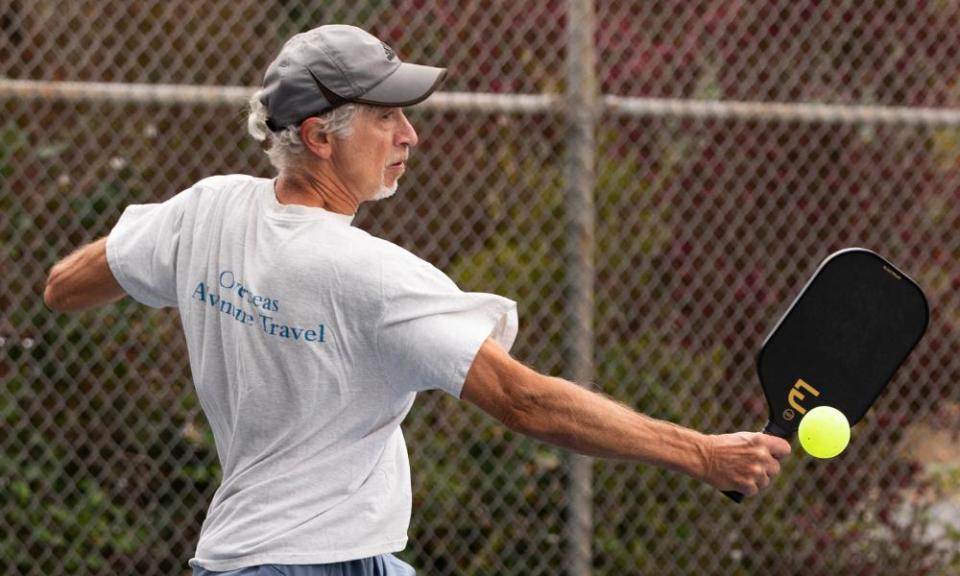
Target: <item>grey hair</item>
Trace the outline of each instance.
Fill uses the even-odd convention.
[[[255,92],[249,100],[249,111],[247,123],[248,132],[258,142],[267,142],[268,146],[265,152],[273,166],[279,171],[296,166],[305,158],[305,149],[300,136],[300,124],[291,125],[278,132],[271,131],[266,125],[267,111],[265,106],[260,100],[260,92]],[[367,107],[355,104],[347,104],[317,117],[323,121],[318,130],[340,139],[347,139],[352,133],[352,123],[358,111]]]

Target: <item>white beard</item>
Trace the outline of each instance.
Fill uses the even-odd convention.
[[[372,200],[376,201],[388,198],[395,194],[398,189],[398,181],[391,186],[382,186],[374,196]]]

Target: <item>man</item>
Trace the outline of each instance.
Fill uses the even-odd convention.
[[[109,236],[87,245],[52,267],[44,301],[55,310],[74,311],[112,302],[128,294],[148,306],[179,308],[198,396],[213,432],[224,478],[211,503],[192,563],[195,574],[252,574],[265,564],[289,574],[408,574],[414,570],[389,554],[404,549],[411,508],[409,466],[400,424],[420,390],[439,389],[472,402],[514,430],[591,456],[635,460],[686,473],[719,488],[755,494],[780,470],[778,460],[791,452],[787,441],[755,433],[710,436],[644,416],[573,383],[539,374],[507,354],[517,331],[516,303],[495,295],[462,292],[443,273],[399,247],[349,226],[360,204],[393,194],[418,137],[401,109],[426,99],[442,81],[444,69],[402,63],[390,48],[363,30],[347,26],[323,26],[289,39],[266,73],[262,89],[253,99],[249,130],[260,139],[269,138],[269,155],[279,174],[272,180],[236,175],[207,178],[163,203],[128,207]]]

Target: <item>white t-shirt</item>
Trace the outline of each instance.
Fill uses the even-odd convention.
[[[400,425],[420,390],[441,389],[458,398],[468,370],[483,341],[490,336],[509,350],[517,331],[516,303],[496,295],[462,292],[444,273],[404,249],[351,226],[352,217],[304,206],[278,204],[271,180],[233,175],[207,178],[161,204],[128,206],[107,240],[108,264],[123,289],[139,302],[156,307],[176,306],[181,314],[197,394],[212,430],[224,478],[210,505],[192,563],[217,572],[261,564],[307,564],[340,562],[404,549],[411,510],[410,470]]]

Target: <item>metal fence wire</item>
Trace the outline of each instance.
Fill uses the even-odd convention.
[[[51,313],[41,302],[48,267],[73,248],[107,233],[127,204],[164,200],[202,177],[218,173],[272,174],[266,157],[245,131],[244,103],[286,37],[323,23],[357,24],[387,41],[405,60],[450,67],[443,93],[408,113],[421,138],[397,197],[362,209],[355,225],[398,243],[437,265],[467,290],[496,292],[519,301],[521,329],[514,355],[545,373],[588,377],[584,383],[648,414],[713,433],[761,428],[767,411],[755,377],[754,358],[762,339],[822,258],[842,246],[867,246],[897,263],[926,289],[933,313],[927,335],[853,436],[851,447],[835,461],[816,461],[797,448],[772,487],[738,507],[705,485],[681,475],[632,464],[584,460],[513,434],[477,410],[440,393],[423,393],[405,423],[414,479],[414,513],[405,558],[424,574],[943,575],[960,573],[960,233],[960,3],[953,0],[584,1],[521,1],[71,0],[1,0],[0,5],[0,461],[0,572],[13,575],[184,574],[220,473],[212,439],[195,397],[176,311],[148,309],[129,301],[76,316]]]

